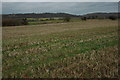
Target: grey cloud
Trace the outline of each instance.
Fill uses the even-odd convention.
[[[62,12],[74,14],[84,14],[92,12],[117,12],[118,8],[117,10],[118,7],[117,2],[3,2],[2,7],[3,10],[2,11],[3,14],[14,13],[31,13],[36,12],[34,13],[39,13],[52,12],[50,13]]]
[[[120,0],[3,0],[3,2],[118,2]]]

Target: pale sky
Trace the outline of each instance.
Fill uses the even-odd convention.
[[[119,0],[2,0],[2,2],[119,2]]]
[[[20,13],[47,13],[45,12],[50,13],[66,13],[79,15],[84,14],[90,13],[101,12],[117,12],[118,10],[118,3],[116,2],[3,2],[2,5],[2,13],[5,14]]]

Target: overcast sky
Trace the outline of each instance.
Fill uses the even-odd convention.
[[[120,0],[2,0],[2,2],[118,2]]]
[[[75,14],[79,15],[84,14],[98,12],[117,12],[118,10],[118,3],[116,2],[3,2],[2,5],[2,13],[4,14],[19,13],[47,13],[45,12],[52,13],[59,13],[57,12],[66,13]],[[8,1],[10,0],[5,0]],[[114,0],[110,0],[112,1]]]

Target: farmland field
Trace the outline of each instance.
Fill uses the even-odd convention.
[[[43,24],[56,23],[64,23],[65,22],[63,17],[55,17],[51,18],[27,18],[29,26],[30,25],[34,25]],[[71,17],[70,22],[77,22],[82,20],[78,18],[77,18],[72,18]]]
[[[75,22],[58,23],[44,24],[36,25],[32,25],[8,27],[3,27],[3,56],[2,65],[3,71],[2,73],[4,78],[8,78],[12,77],[19,78],[34,78],[32,77],[39,78],[37,77],[44,78],[99,78],[104,77],[113,78],[118,77],[118,50],[117,46],[118,42],[117,30],[117,20],[109,20],[105,19],[107,20],[91,20]]]

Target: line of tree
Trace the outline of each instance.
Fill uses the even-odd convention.
[[[68,22],[72,19],[69,17],[64,17],[64,21],[67,22]]]
[[[120,17],[115,16],[111,15],[113,16],[104,17],[92,16],[82,16],[81,19],[82,20],[86,21],[88,19],[108,19],[115,20],[119,18]]]
[[[87,18],[85,17],[83,17],[80,19],[86,21]]]
[[[114,16],[109,16],[109,19],[114,20],[116,20],[118,18]]]
[[[3,17],[2,22],[2,26],[16,26],[23,25],[27,25],[28,23],[26,18],[21,19],[13,18],[6,18],[4,19]]]

